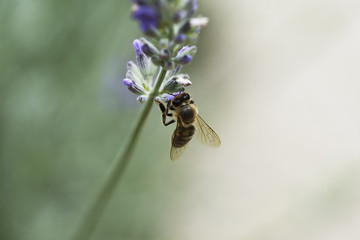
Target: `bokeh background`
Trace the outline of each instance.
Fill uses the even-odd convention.
[[[190,74],[193,85],[188,89],[198,104],[202,117],[222,136],[222,148],[214,150],[193,141],[182,158],[174,163],[169,160],[170,137],[173,127],[162,127],[158,110],[155,106],[145,125],[143,132],[124,179],[118,187],[91,239],[117,239],[136,240],[155,239],[178,240],[219,239],[230,240],[359,239],[360,211],[360,2],[356,0],[254,0],[201,0],[199,12],[211,19],[209,25],[202,30],[195,59],[184,71]],[[126,1],[1,0],[0,6],[0,240],[63,240],[71,235],[94,195],[115,154],[124,141],[141,107],[121,83],[126,71],[126,62],[134,58],[133,39],[141,36],[136,23],[130,19],[130,3]]]

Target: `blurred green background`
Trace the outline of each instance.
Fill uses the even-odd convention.
[[[202,0],[198,12],[210,18],[209,25],[201,31],[198,52],[193,62],[182,71],[190,75],[193,85],[188,89],[199,106],[200,114],[221,137],[222,147],[213,151],[193,140],[181,159],[173,163],[169,159],[170,137],[174,127],[162,127],[158,108],[153,107],[123,180],[116,190],[91,240],[144,240],[148,239],[181,240],[239,240],[319,240],[358,240],[360,220],[360,94],[359,68],[360,56],[360,1],[324,0],[242,0]],[[113,158],[126,137],[141,107],[121,83],[126,71],[126,62],[135,58],[132,42],[141,35],[136,22],[130,20],[130,2],[121,0],[87,1],[32,0],[0,0],[0,240],[57,240],[68,239],[94,196]]]
[[[131,94],[122,85],[122,80],[125,75],[127,61],[133,59],[135,54],[131,42],[141,35],[135,22],[130,19],[130,1],[109,0],[101,1],[12,0],[0,2],[1,19],[0,24],[1,45],[0,128],[0,157],[0,239],[60,239],[65,239],[72,233],[82,214],[97,191],[99,183],[103,177],[111,161],[127,135],[141,106],[136,101],[136,96]],[[178,188],[183,186],[170,183],[177,181],[168,173],[164,172],[164,167],[170,164],[168,159],[170,130],[166,130],[161,126],[159,113],[155,108],[150,117],[124,180],[110,204],[93,239],[150,239],[156,231],[159,212],[165,210],[170,202],[163,198],[163,186],[169,184]]]

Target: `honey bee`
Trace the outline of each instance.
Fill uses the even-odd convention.
[[[173,100],[167,102],[167,107],[159,101],[155,101],[159,104],[159,107],[162,113],[162,123],[167,126],[177,121],[177,125],[172,135],[171,142],[170,159],[173,161],[177,159],[182,156],[188,145],[196,131],[199,141],[211,147],[218,147],[221,145],[221,141],[219,137],[211,127],[206,124],[204,120],[200,117],[198,113],[198,109],[193,100],[187,92],[183,92],[174,97]],[[166,117],[173,117],[173,119],[166,123]]]

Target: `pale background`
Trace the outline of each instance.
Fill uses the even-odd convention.
[[[229,1],[210,1],[208,8],[211,14],[211,21],[201,41],[208,45],[207,58],[204,73],[196,73],[198,79],[203,75],[212,81],[212,89],[198,88],[198,92],[209,91],[208,98],[201,97],[199,107],[211,101],[202,112],[222,137],[223,145],[219,150],[212,151],[197,145],[198,151],[190,150],[181,163],[185,165],[191,155],[196,155],[196,161],[191,166],[192,178],[181,199],[173,205],[183,204],[178,213],[180,217],[168,225],[175,233],[181,235],[178,239],[277,239],[317,239],[360,239],[360,39],[360,1]]]
[[[101,219],[92,239],[160,240],[289,240],[360,239],[360,155],[360,1],[322,0],[302,1],[202,0],[198,11],[211,19],[201,34],[198,54],[184,71],[190,74],[193,85],[188,89],[197,102],[201,116],[218,132],[222,140],[221,149],[211,149],[193,140],[182,158],[173,163],[169,160],[170,138],[174,126],[161,126],[159,110],[154,107],[125,176]],[[132,40],[141,35],[135,22],[130,20],[129,2],[112,0],[98,1],[15,0],[0,2],[1,15],[0,156],[0,239],[58,240],[67,239],[74,229],[95,193],[113,157],[129,132],[129,127],[140,109],[133,96],[121,84],[127,61],[134,58]]]

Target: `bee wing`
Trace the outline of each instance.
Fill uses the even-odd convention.
[[[173,162],[174,161],[181,157],[185,151],[188,145],[188,143],[185,144],[181,147],[175,147],[174,143],[175,139],[175,130],[173,134],[172,133],[171,147],[170,154],[170,158]]]
[[[187,144],[182,147],[178,148],[173,146],[173,145],[171,146],[170,157],[171,160],[174,161],[181,157],[185,151],[188,145],[189,144]]]
[[[221,141],[219,137],[213,129],[198,115],[197,116],[196,126],[197,130],[196,133],[198,140],[202,143],[211,147],[218,147],[221,145]]]

